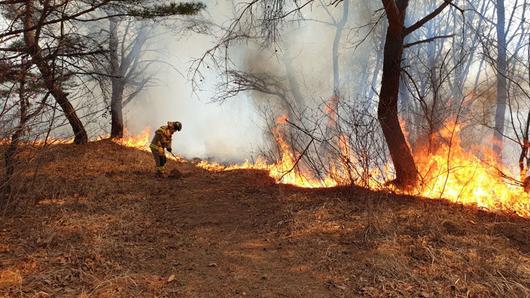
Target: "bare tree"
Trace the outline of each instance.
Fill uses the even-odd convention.
[[[155,28],[143,22],[134,20],[130,18],[113,16],[109,18],[108,58],[110,67],[105,70],[111,82],[110,110],[111,116],[111,138],[123,138],[124,126],[123,108],[129,103],[143,90],[152,82],[154,76],[146,74],[147,68],[156,61],[150,61],[143,59],[143,55],[146,50],[146,43],[150,38],[150,32]],[[199,5],[191,9],[175,9],[173,14],[183,16],[195,15],[204,7]],[[107,86],[103,85],[104,93]]]
[[[152,77],[143,75],[149,65],[141,62],[141,53],[144,49],[148,36],[146,25],[141,25],[137,28],[130,29],[130,26],[135,26],[129,21],[127,21],[125,32],[120,39],[118,30],[120,21],[116,16],[109,20],[109,53],[110,67],[109,71],[111,83],[110,109],[111,113],[111,138],[119,138],[123,137],[124,130],[123,107],[133,100],[136,95],[148,85]],[[135,31],[132,40],[126,41],[130,37],[126,34],[131,31]],[[124,95],[126,88],[133,88],[128,95]]]
[[[496,24],[497,42],[497,57],[496,61],[497,79],[497,86],[496,90],[497,94],[496,102],[495,123],[493,139],[493,149],[500,161],[502,161],[503,139],[505,120],[505,116],[507,100],[508,95],[506,75],[507,75],[507,47],[505,25],[506,20],[505,15],[505,9],[504,0],[497,0],[496,4],[497,20]]]
[[[41,73],[46,86],[52,95],[61,107],[73,130],[74,134],[74,143],[81,144],[88,142],[88,136],[73,106],[67,97],[67,94],[59,83],[52,66],[50,65],[50,61],[43,56],[43,50],[39,43],[41,36],[42,29],[40,23],[35,24],[34,19],[40,18],[41,21],[44,16],[50,12],[47,5],[43,6],[43,11],[37,14],[34,1],[30,0],[25,2],[24,13],[23,12],[24,39],[27,51],[38,68]]]
[[[394,166],[396,173],[395,185],[401,188],[409,188],[417,183],[417,170],[410,149],[407,144],[398,119],[398,97],[401,78],[401,65],[404,47],[410,46],[428,42],[439,38],[443,38],[447,36],[440,36],[405,44],[405,37],[416,31],[445,10],[452,2],[446,1],[422,18],[409,26],[405,26],[405,18],[409,0],[383,0],[382,2],[388,21],[388,28],[386,36],[383,58],[383,72],[379,97],[378,117]],[[301,5],[296,2],[291,5],[281,0],[263,1],[267,10],[260,10],[260,1],[254,1],[245,5],[240,14],[234,21],[225,35],[221,40],[219,45],[210,50],[201,58],[196,66],[201,64],[207,56],[214,57],[214,52],[221,49],[228,49],[228,44],[236,40],[254,36],[260,38],[266,45],[275,41],[279,35],[283,22],[288,18],[302,11],[305,6],[310,5],[311,0]]]
[[[1,7],[6,9],[9,22],[4,31],[0,33],[0,38],[6,40],[23,36],[24,45],[18,47],[17,51],[25,53],[29,55],[41,74],[44,84],[61,108],[74,133],[74,143],[81,144],[88,142],[88,135],[79,115],[79,108],[74,106],[70,97],[71,91],[65,83],[80,80],[85,76],[106,75],[90,72],[88,65],[97,61],[107,52],[104,47],[95,36],[85,35],[87,24],[115,17],[134,17],[144,19],[149,19],[184,14],[192,14],[204,8],[203,3],[169,3],[157,4],[150,1],[116,0],[92,0],[88,1],[70,0],[56,2],[51,0],[33,1],[4,1],[0,3]],[[112,14],[106,14],[105,11],[112,11]],[[118,95],[119,88],[115,88]]]
[[[378,112],[378,118],[382,128],[396,172],[396,178],[393,182],[398,188],[408,188],[415,185],[418,179],[418,172],[411,152],[406,141],[398,119],[398,99],[400,84],[403,50],[405,46],[404,38],[418,29],[441,13],[452,2],[446,1],[429,14],[409,26],[405,26],[405,18],[409,0],[382,0],[383,5],[388,19],[388,28],[385,43],[384,53],[383,72],[379,97]],[[428,42],[432,40],[423,40],[422,42]]]

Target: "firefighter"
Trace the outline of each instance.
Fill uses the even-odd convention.
[[[163,177],[163,168],[166,162],[165,150],[171,153],[172,151],[171,145],[172,141],[172,136],[175,131],[180,131],[182,128],[182,124],[177,121],[175,122],[168,122],[167,125],[163,126],[156,130],[155,134],[151,142],[150,146],[156,166],[156,177]]]

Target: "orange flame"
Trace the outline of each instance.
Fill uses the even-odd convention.
[[[325,107],[325,113],[328,117],[327,127],[332,127],[336,125],[337,121],[337,105],[339,100],[339,96],[333,95],[328,100]]]
[[[426,198],[438,199],[443,198],[452,202],[475,206],[486,210],[515,213],[521,216],[530,218],[530,201],[527,193],[519,186],[508,184],[498,170],[493,166],[495,159],[492,153],[484,149],[475,149],[473,153],[463,148],[459,137],[460,127],[456,125],[452,125],[443,129],[439,133],[445,140],[454,136],[451,144],[441,144],[435,151],[430,153],[425,150],[416,153],[415,157],[422,183],[408,194],[424,196]],[[314,188],[331,187],[354,183],[373,189],[382,190],[385,178],[391,176],[391,165],[386,165],[383,170],[375,169],[368,169],[367,177],[360,177],[365,179],[352,179],[352,173],[362,173],[362,163],[350,146],[347,136],[343,135],[339,137],[340,160],[330,166],[328,176],[321,178],[315,177],[298,165],[299,154],[295,152],[285,139],[280,127],[274,127],[273,134],[278,145],[280,156],[276,162],[270,163],[261,158],[254,162],[246,162],[241,164],[226,166],[216,163],[201,161],[197,166],[210,171],[227,171],[241,169],[255,169],[268,171],[269,175],[281,184],[289,184],[306,188]],[[118,142],[125,146],[148,150],[150,129],[146,129],[136,137],[128,137]],[[277,123],[285,123],[286,117],[279,117]],[[501,168],[503,172],[508,173],[507,169]]]
[[[287,115],[281,115],[283,116],[279,116],[276,120],[276,124],[279,125],[283,125],[288,123],[288,119]]]
[[[149,139],[151,132],[152,134],[151,128],[147,127],[143,131],[136,135],[132,135],[126,130],[125,130],[123,138],[114,140],[117,143],[124,146],[143,150],[144,151],[149,151],[150,139]]]
[[[137,149],[150,152],[150,137],[152,133],[152,129],[148,127],[143,130],[139,134],[135,135],[130,134],[127,130],[125,130],[124,137],[120,139],[112,140],[115,142],[123,146]],[[173,160],[181,161],[185,160],[181,156],[167,155],[166,157]]]
[[[336,181],[330,177],[326,177],[325,179],[318,179],[313,177],[309,174],[303,172],[298,166],[298,161],[291,147],[284,139],[283,135],[278,127],[273,128],[273,133],[280,150],[280,155],[279,160],[274,163],[270,164],[262,158],[260,158],[254,163],[247,161],[242,164],[226,166],[216,163],[210,163],[202,160],[197,166],[210,171],[228,171],[242,169],[248,169],[267,170],[270,176],[275,179],[278,183],[285,184],[289,184],[306,188],[331,187],[339,185]],[[286,117],[277,118],[277,122],[280,122],[280,119],[286,119]]]
[[[521,216],[530,217],[530,201],[527,193],[525,193],[522,187],[508,184],[499,172],[510,173],[508,169],[496,165],[495,155],[489,150],[484,148],[474,148],[475,154],[463,148],[459,136],[461,128],[457,125],[450,125],[439,132],[444,139],[453,139],[451,146],[446,144],[438,147],[432,154],[424,151],[416,155],[416,161],[420,173],[423,177],[423,184],[416,189],[415,193],[430,198],[444,198],[450,201],[467,205],[473,205],[487,210],[509,212],[514,212]]]

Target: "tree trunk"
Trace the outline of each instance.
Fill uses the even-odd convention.
[[[113,84],[112,87],[111,110],[111,138],[123,138],[124,133],[123,112],[123,101],[122,103],[124,88],[123,84]]]
[[[340,73],[339,54],[339,50],[340,42],[342,37],[342,33],[347,22],[349,11],[349,5],[350,0],[344,0],[343,3],[343,9],[341,18],[336,23],[335,35],[332,46],[332,59],[333,81],[333,90],[332,95],[328,101],[326,109],[327,113],[328,120],[326,130],[326,135],[330,134],[332,129],[336,128],[337,122],[337,116],[341,94],[340,89]]]
[[[398,119],[398,99],[404,38],[404,21],[408,0],[401,0],[396,2],[399,13],[399,23],[389,19],[389,25],[387,30],[384,51],[383,70],[378,108],[378,117],[394,166],[396,173],[396,178],[394,183],[398,188],[405,189],[412,187],[417,184],[418,174],[417,169],[409,147],[406,141]]]
[[[114,17],[109,19],[109,30],[110,34],[109,41],[109,48],[111,71],[111,81],[112,85],[111,102],[111,138],[122,138],[124,133],[123,114],[123,96],[125,85],[122,71],[121,70],[118,51],[118,46],[119,42],[118,37],[118,19]]]
[[[294,100],[294,108],[295,110],[300,107],[304,106],[305,98],[300,90],[300,86],[295,75],[296,72],[292,64],[293,59],[289,57],[288,49],[287,48],[283,59],[285,67],[286,72],[286,76],[292,96]]]
[[[35,25],[33,21],[34,13],[34,5],[32,0],[25,2],[25,15],[23,20],[23,24],[26,31],[24,33],[24,39],[28,53],[32,58],[33,63],[37,66],[44,80],[45,85],[62,109],[73,130],[75,144],[86,144],[88,141],[88,137],[83,125],[76,113],[75,109],[67,98],[67,94],[62,89],[55,78],[53,69],[48,64],[42,55],[42,50],[39,45],[35,30],[30,30],[30,28],[34,28]]]
[[[332,53],[333,75],[333,96],[338,97],[340,96],[340,78],[339,57],[339,53],[338,53],[343,30],[346,24],[348,18],[349,8],[349,4],[350,0],[344,0],[343,3],[343,9],[341,19],[336,23],[336,27],[335,34],[332,47]]]
[[[530,164],[530,156],[528,156],[530,144],[529,142],[530,126],[530,110],[528,110],[526,121],[526,124],[522,133],[522,140],[523,144],[521,146],[521,152],[519,160],[520,175],[521,181],[529,182],[525,178],[527,177]],[[527,53],[528,65],[527,63],[528,71],[528,83],[530,86],[530,45],[527,48]],[[529,36],[529,45],[530,43],[530,34]],[[527,7],[525,3],[524,9]],[[525,188],[530,186],[529,184]]]
[[[348,19],[350,0],[345,0],[343,3],[343,8],[341,18],[335,22],[335,33],[331,51],[333,79],[333,88],[331,97],[327,100],[325,111],[327,119],[325,134],[326,136],[330,136],[337,127],[337,122],[340,98],[341,97],[340,86],[341,81],[340,78],[339,49],[343,31]],[[330,150],[330,144],[323,142],[318,150],[322,153],[332,158],[329,154]]]
[[[496,9],[497,13],[497,23],[496,27],[497,33],[497,59],[496,63],[497,73],[497,95],[496,102],[495,123],[493,139],[493,150],[497,157],[498,161],[502,162],[503,140],[506,107],[507,101],[507,86],[506,73],[507,69],[506,46],[505,21],[505,11],[504,0],[497,0],[497,5]]]
[[[15,173],[15,160],[18,149],[18,145],[26,127],[27,122],[29,121],[28,110],[30,105],[26,91],[26,75],[31,65],[24,63],[18,79],[19,85],[18,93],[20,110],[19,111],[19,122],[11,136],[10,142],[4,154],[5,168],[5,176],[0,187],[2,190],[1,196],[4,202],[11,195],[12,185],[12,180]]]
[[[371,111],[373,103],[375,102],[374,98],[377,94],[374,87],[376,85],[379,75],[379,73],[381,69],[381,62],[383,57],[382,52],[384,52],[379,50],[381,46],[382,46],[384,42],[383,38],[381,38],[381,42],[378,48],[377,47],[375,62],[375,67],[374,65],[372,76],[369,82],[370,83],[366,85],[365,92],[361,93],[367,95],[368,101],[366,106],[366,110],[367,112]]]

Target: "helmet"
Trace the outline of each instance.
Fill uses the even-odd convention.
[[[180,131],[182,128],[182,124],[180,122],[176,121],[174,122],[169,122],[167,123],[168,127],[169,127],[177,131]]]

